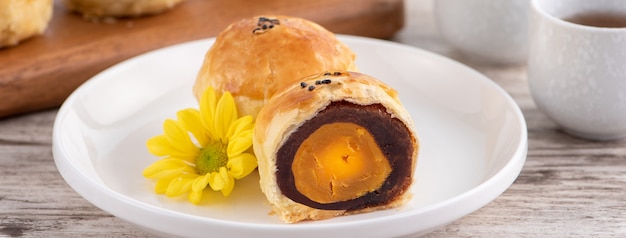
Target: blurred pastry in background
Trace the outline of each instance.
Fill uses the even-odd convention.
[[[0,48],[16,45],[22,41],[36,35],[41,35],[47,27],[53,12],[53,0],[0,0]]]
[[[70,10],[80,14],[87,19],[94,20],[102,18],[119,17],[137,17],[147,15],[158,14],[173,8],[184,0],[64,0],[65,6]]]

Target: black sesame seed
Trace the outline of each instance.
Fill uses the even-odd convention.
[[[315,88],[316,87],[312,85],[308,87],[309,92],[310,91],[313,91]]]
[[[268,26],[264,24],[262,27],[263,31],[264,30],[268,28]]]
[[[319,80],[316,80],[315,83],[317,85],[319,85],[323,83]]]
[[[307,83],[303,82],[300,83],[301,88],[305,88],[307,85]]]
[[[329,76],[332,74],[330,72],[326,72],[325,71],[324,76]]]
[[[320,82],[323,84],[330,84],[332,82],[331,79],[325,79]]]
[[[333,74],[334,76],[338,76],[341,75],[341,72],[334,72]]]
[[[253,31],[253,33],[257,33],[257,31],[261,31],[261,28],[255,28]]]
[[[270,25],[269,27],[270,29],[274,28],[274,25]]]

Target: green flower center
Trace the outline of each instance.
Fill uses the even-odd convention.
[[[219,142],[213,142],[201,149],[200,156],[196,160],[196,172],[199,174],[204,175],[208,173],[220,171],[219,170],[220,167],[226,167],[228,160],[227,150],[227,146]]]

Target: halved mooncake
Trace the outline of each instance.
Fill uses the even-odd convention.
[[[254,151],[257,157],[261,189],[282,220],[289,223],[305,220],[318,220],[343,215],[392,208],[404,204],[410,197],[408,190],[412,183],[419,147],[412,119],[397,97],[396,91],[373,77],[355,72],[340,71],[323,73],[305,78],[273,96],[259,112],[253,136]]]

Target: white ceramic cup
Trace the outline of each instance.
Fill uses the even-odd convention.
[[[529,0],[434,0],[434,6],[435,14],[440,34],[447,42],[462,53],[465,58],[481,63],[508,65],[525,64],[527,60],[528,44],[528,10]]]
[[[546,114],[570,134],[588,139],[605,140],[617,139],[626,137],[626,28],[593,27],[576,24],[563,20],[576,15],[595,13],[613,13],[626,14],[626,0],[531,0],[531,14],[528,69],[528,78],[531,94],[538,108]]]

